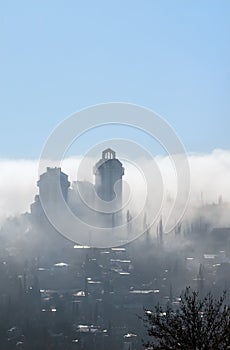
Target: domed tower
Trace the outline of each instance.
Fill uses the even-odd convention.
[[[124,168],[121,163],[116,157],[116,153],[112,149],[108,148],[102,152],[102,158],[98,161],[94,167],[95,183],[95,189],[98,195],[102,200],[110,202],[116,198],[116,205],[118,207],[113,209],[121,208],[122,204],[122,177],[124,174]],[[115,220],[113,216],[113,220],[118,221]]]

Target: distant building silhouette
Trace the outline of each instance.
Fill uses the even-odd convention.
[[[106,216],[110,215],[111,225],[114,226],[121,224],[122,220],[122,214],[119,210],[122,206],[122,178],[124,174],[124,168],[121,163],[116,157],[116,153],[112,149],[108,148],[102,152],[102,158],[98,161],[94,167],[95,183],[95,189],[98,196],[103,200],[109,202],[115,200],[113,209],[114,211],[114,214],[109,214]],[[119,212],[115,213],[117,209]]]
[[[122,177],[124,174],[124,169],[121,162],[117,158],[116,160],[116,155],[114,151],[109,148],[102,152],[102,157],[96,164],[94,168],[95,180],[95,188],[97,193],[100,198],[106,201],[111,201],[115,198],[116,193],[120,202],[122,201]],[[114,191],[116,182],[117,183],[116,192]]]
[[[81,218],[86,217],[93,226],[98,222],[106,227],[113,227],[122,223],[122,211],[118,209],[122,208],[122,178],[124,174],[124,168],[121,162],[117,159],[114,151],[108,148],[102,152],[102,157],[96,164],[93,169],[95,176],[95,185],[85,181],[74,181],[71,189],[67,174],[63,173],[60,168],[56,167],[52,168],[48,166],[45,173],[42,174],[37,182],[39,189],[39,194],[35,196],[35,201],[31,205],[31,215],[37,219],[43,219],[44,215],[43,204],[52,209],[58,215],[62,214],[63,203],[60,203],[60,195],[58,192],[58,188],[60,188],[64,199],[68,204],[74,213]],[[94,211],[90,209],[90,206],[94,207],[95,203],[97,203],[98,197],[102,200],[108,203],[114,200],[114,204],[111,209],[112,214],[103,213],[103,210]]]
[[[62,172],[60,168],[54,167],[56,168],[47,167],[47,171],[43,174],[41,175],[39,180],[38,180],[37,184],[39,188],[39,194],[40,198],[42,196],[43,200],[48,202],[50,201],[55,202],[57,199],[57,185],[60,184],[61,189],[63,196],[66,202],[68,199],[68,190],[70,186],[70,182],[68,180],[68,175]]]
[[[37,186],[39,187],[39,195],[36,195],[34,203],[31,204],[31,213],[36,219],[44,217],[44,211],[41,204],[45,204],[47,206],[52,207],[54,211],[59,209],[59,198],[57,189],[59,185],[60,186],[63,197],[66,202],[68,202],[68,194],[70,183],[68,180],[68,175],[62,172],[60,168],[54,167],[56,168],[47,167],[46,172],[42,174],[37,182]],[[42,203],[40,202],[42,197]]]

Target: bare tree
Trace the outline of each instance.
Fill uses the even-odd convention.
[[[191,288],[186,288],[185,292],[182,294],[180,303],[178,308],[175,312],[172,307],[168,305],[165,309],[161,305],[156,306],[154,311],[145,310],[144,324],[147,328],[150,340],[144,343],[145,349],[179,350],[183,349],[190,350],[207,350],[230,349],[230,308],[225,303],[226,292],[225,291],[219,299],[215,299],[211,293],[208,293],[206,297],[200,298],[198,292],[189,290]]]

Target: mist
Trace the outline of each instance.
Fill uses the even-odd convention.
[[[230,151],[217,149],[209,153],[203,154],[188,154],[188,159],[190,167],[190,173],[191,181],[189,207],[195,207],[201,204],[206,204],[217,203],[220,196],[224,202],[230,202],[230,188],[229,184],[230,172]],[[8,159],[2,159],[0,162],[0,221],[9,216],[14,216],[28,211],[35,195],[38,191],[36,184],[39,176],[38,171],[38,160]],[[154,160],[160,171],[163,183],[166,202],[170,202],[174,199],[177,188],[175,171],[168,156],[156,156]],[[145,180],[136,168],[128,163],[124,162],[125,172],[124,179],[130,187],[130,191],[135,198],[142,198],[144,192]],[[64,160],[62,166],[62,171],[69,175],[69,181],[84,180],[93,182],[93,177],[92,168],[87,171],[78,178],[78,168],[81,162],[81,157],[72,157]],[[97,162],[93,158],[90,162]]]
[[[129,185],[130,200],[127,205],[133,215],[141,210],[145,202],[146,193],[154,203],[159,200],[157,191],[161,184],[164,192],[161,214],[150,229],[146,229],[144,216],[149,223],[152,215],[151,206],[147,202],[147,209],[138,224],[132,222],[130,227],[124,210],[125,223],[123,231],[118,230],[122,237],[117,236],[114,227],[111,232],[106,228],[104,236],[100,234],[97,241],[97,232],[85,231],[76,225],[70,225],[76,235],[74,240],[63,234],[70,221],[63,215],[57,215],[55,199],[51,198],[55,214],[63,225],[63,230],[56,230],[40,212],[31,210],[31,215],[20,215],[30,211],[30,203],[39,204],[34,198],[38,191],[37,183],[39,176],[39,160],[0,160],[0,195],[1,219],[0,242],[2,282],[0,286],[1,295],[8,294],[13,301],[12,306],[7,299],[2,298],[2,305],[5,334],[15,328],[18,333],[15,341],[13,334],[9,339],[13,343],[24,338],[22,331],[28,336],[30,331],[24,323],[24,308],[30,310],[30,320],[38,320],[41,315],[46,321],[49,339],[64,339],[78,340],[84,350],[92,349],[91,328],[97,331],[97,349],[102,349],[100,340],[105,334],[112,350],[122,349],[117,344],[117,330],[122,328],[118,344],[123,344],[124,334],[134,334],[135,349],[141,349],[141,341],[145,334],[139,319],[136,315],[142,315],[143,307],[151,308],[158,303],[170,303],[176,310],[181,291],[187,286],[199,291],[202,295],[211,290],[216,297],[224,289],[230,289],[229,274],[229,228],[230,189],[228,183],[230,176],[230,151],[215,150],[208,154],[188,154],[191,181],[189,202],[181,222],[168,235],[165,231],[165,218],[172,207],[178,190],[176,172],[169,156],[156,156],[151,163],[143,159],[137,159],[138,166],[119,157],[125,169],[124,183]],[[74,180],[94,182],[93,166],[99,158],[87,158],[82,166],[82,157],[71,157],[65,159],[61,164],[62,171],[67,174],[72,188],[68,190],[68,201],[75,192]],[[73,202],[76,212],[86,223],[90,221],[90,211],[78,201]],[[149,194],[146,177],[151,177],[154,186]],[[87,334],[88,343],[84,344],[85,334],[80,332],[82,326],[90,330]],[[64,338],[63,318],[69,337]],[[96,224],[102,224],[101,216],[97,214]],[[59,164],[49,161],[49,166],[53,167]],[[88,182],[86,188],[90,190],[94,188]],[[44,338],[39,335],[40,343],[45,343]],[[39,329],[40,325],[34,324],[34,330]],[[176,221],[177,211],[171,221]],[[20,303],[23,295],[25,305]],[[160,226],[161,218],[163,222],[161,231]],[[230,302],[229,292],[226,299]],[[54,314],[53,322],[49,317]],[[135,232],[143,232],[139,236]]]

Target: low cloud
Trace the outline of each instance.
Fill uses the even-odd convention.
[[[224,201],[230,201],[230,150],[215,150],[208,154],[189,154],[188,158],[190,166],[191,182],[191,189],[190,204],[194,205],[198,205],[202,203],[208,203],[217,202],[220,195]],[[38,191],[36,184],[38,177],[38,161],[34,160],[3,160],[0,160],[0,219],[28,211],[35,195]],[[169,157],[157,156],[155,161],[160,170],[167,198],[174,197],[176,186],[176,178]],[[81,158],[68,158],[63,163],[62,170],[69,175],[70,181],[77,180],[77,171]],[[124,164],[126,168],[126,174],[125,178],[130,185],[131,190],[136,192],[136,196],[140,196],[142,192],[141,183],[143,183],[140,176],[138,179],[140,186],[137,186],[137,179],[132,169],[128,164]],[[84,178],[78,180],[88,180],[93,181],[92,168],[88,172],[84,174]]]

